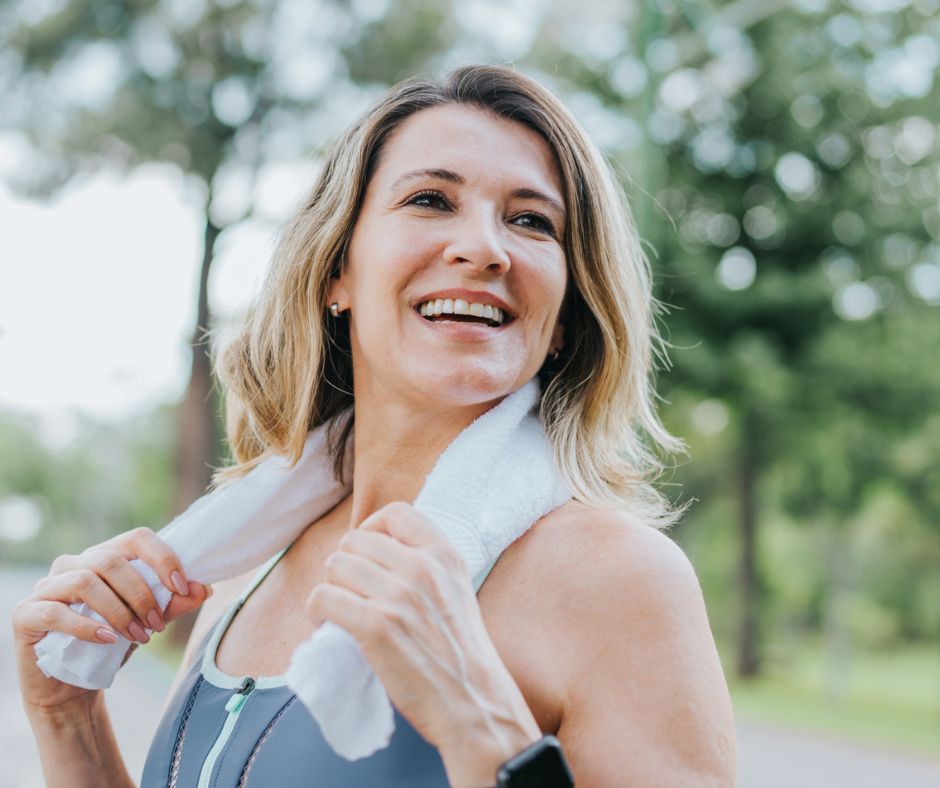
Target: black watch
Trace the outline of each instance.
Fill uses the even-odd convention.
[[[497,772],[497,788],[573,788],[574,780],[561,748],[561,744],[555,736],[546,735],[541,738],[504,763]]]

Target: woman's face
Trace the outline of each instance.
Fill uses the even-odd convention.
[[[480,404],[512,392],[535,376],[550,348],[562,345],[556,325],[568,278],[563,242],[566,217],[560,177],[552,150],[540,135],[524,126],[471,107],[450,104],[419,111],[402,122],[386,144],[367,190],[349,245],[347,265],[341,277],[330,282],[329,303],[338,302],[349,320],[357,398],[368,390],[384,398],[394,396],[416,401],[425,407]],[[495,306],[503,311],[503,323],[496,325]]]

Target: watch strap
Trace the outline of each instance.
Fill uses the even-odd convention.
[[[573,788],[574,784],[573,776],[562,751],[561,744],[555,736],[547,734],[502,764],[497,771],[497,788]]]

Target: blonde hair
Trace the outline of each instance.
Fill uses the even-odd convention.
[[[560,472],[577,499],[597,507],[622,509],[653,526],[665,527],[677,517],[651,480],[662,467],[656,452],[676,451],[681,445],[664,429],[654,409],[653,360],[661,346],[656,330],[649,269],[628,206],[607,162],[561,102],[538,83],[506,66],[465,66],[450,73],[439,83],[411,79],[394,87],[332,146],[310,195],[283,229],[265,284],[241,331],[219,356],[215,371],[227,394],[227,435],[236,463],[215,473],[216,485],[241,477],[271,453],[299,460],[307,433],[352,405],[352,362],[346,321],[330,318],[325,306],[330,277],[341,273],[345,253],[367,186],[386,142],[405,118],[423,109],[453,103],[477,107],[537,131],[556,153],[568,214],[564,246],[571,280],[561,312],[566,346],[556,361],[548,361],[538,373],[543,393],[539,410]],[[335,474],[340,480],[352,423],[338,418],[329,442]]]

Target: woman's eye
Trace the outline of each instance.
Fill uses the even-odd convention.
[[[521,226],[528,227],[555,236],[555,230],[554,225],[545,217],[537,213],[530,212],[519,215],[512,220],[517,223],[521,220],[525,220]]]
[[[424,191],[414,195],[407,200],[405,204],[416,205],[424,207],[448,207],[448,204],[444,196],[437,192],[431,191]]]

